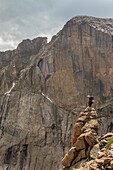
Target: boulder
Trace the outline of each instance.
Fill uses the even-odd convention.
[[[75,145],[77,150],[85,149],[86,151],[86,146],[84,138],[85,136],[85,134],[81,134],[77,139],[76,144],[77,145]]]
[[[98,136],[97,138],[97,135],[94,130],[91,130],[91,131],[85,134],[85,139],[90,146],[94,146],[92,145],[96,144]]]
[[[83,132],[84,132],[88,129],[94,129],[97,134],[98,134],[99,125],[97,119],[91,119],[90,121],[86,122],[82,129],[80,130]]]
[[[81,130],[83,126],[83,123],[81,122],[79,122],[75,124],[73,130],[73,134],[71,142],[71,146],[73,146],[77,139],[81,134]]]
[[[110,163],[110,164],[113,169],[113,159]]]
[[[100,150],[99,144],[96,144],[96,146],[95,144],[90,152],[90,158],[96,159],[98,157]]]
[[[77,154],[77,152],[76,147],[72,147],[65,156],[62,160],[62,165],[65,167],[69,167],[71,164],[73,160]]]
[[[100,158],[104,156],[106,156],[106,151],[102,151],[104,152],[100,152],[98,156],[98,158]]]
[[[78,154],[74,160],[73,159],[72,165],[73,165],[82,159],[86,157],[86,154],[84,148],[82,151],[81,149],[78,153]]]
[[[113,137],[113,133],[109,133],[105,134],[102,138],[102,139],[110,137]]]

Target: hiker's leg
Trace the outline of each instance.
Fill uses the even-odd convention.
[[[89,103],[89,110],[93,109],[91,107],[92,103]]]

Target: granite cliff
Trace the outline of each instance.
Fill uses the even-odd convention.
[[[93,94],[95,97],[95,107],[98,113],[99,130],[99,134],[111,132],[113,128],[113,19],[105,19],[83,16],[71,18],[57,35],[53,36],[52,40],[48,44],[46,36],[45,38],[39,37],[33,40],[25,40],[18,45],[17,49],[0,53],[0,152],[0,168],[10,170],[16,169],[53,170],[58,170],[61,166],[60,161],[70,148],[71,142],[70,144],[74,124],[80,112],[86,107],[87,103],[86,98],[87,94]]]

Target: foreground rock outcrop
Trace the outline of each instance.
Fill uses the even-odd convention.
[[[113,168],[113,143],[108,147],[106,147],[106,143],[107,144],[109,139],[107,138],[110,137],[113,139],[113,133],[109,133],[101,137],[99,137],[99,142],[95,145],[93,147],[90,152],[90,153],[86,160],[85,158],[80,161],[74,165],[68,168],[63,168],[63,170],[112,170]]]
[[[98,170],[102,169],[103,170],[108,170],[106,169],[112,170],[113,168],[113,133],[109,133],[100,137],[98,135],[98,131],[99,127],[97,119],[97,114],[95,110],[93,109],[91,110],[90,111],[88,107],[85,111],[80,113],[79,117],[76,122],[74,126],[73,132],[72,143],[71,141],[72,147],[71,148],[62,160],[62,164],[64,168],[61,170]],[[112,139],[112,142],[108,142],[108,141]]]
[[[89,156],[91,147],[98,142],[98,131],[99,127],[97,119],[97,114],[95,110],[96,109],[89,110],[89,107],[85,109],[85,111],[80,113],[79,117],[76,122],[74,126],[73,135],[71,145],[72,146],[68,153],[65,156],[62,161],[62,165],[65,167],[71,167],[69,166],[73,165],[82,159],[87,157]]]

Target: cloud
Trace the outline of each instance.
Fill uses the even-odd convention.
[[[26,38],[32,39],[42,35],[47,36],[50,40],[52,36],[61,30],[63,26],[68,20],[77,15],[87,15],[99,17],[113,17],[113,9],[112,11],[113,1],[111,0],[4,0],[0,0],[0,48],[1,52],[3,50],[13,49],[24,39],[28,39]]]
[[[7,49],[14,49],[17,43],[13,40],[14,39],[10,37],[10,39],[8,36],[8,38],[5,42],[4,37],[2,37],[4,38],[0,37],[0,49],[1,51],[5,51]]]

